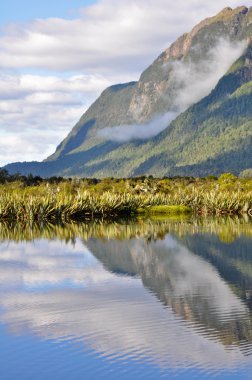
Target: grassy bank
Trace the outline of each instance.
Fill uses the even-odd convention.
[[[183,178],[171,179],[167,178],[159,179],[141,177],[133,179],[111,179],[98,180],[94,179],[68,180],[60,179],[38,180],[34,178],[24,181],[19,179],[15,181],[6,181],[0,185],[0,220],[28,220],[33,221],[46,220],[53,221],[88,220],[96,217],[107,218],[114,218],[131,215],[153,215],[157,214],[168,215],[176,215],[192,213],[202,215],[233,215],[245,214],[252,215],[252,179],[239,179],[230,174],[226,174],[218,178],[197,179],[191,178]]]

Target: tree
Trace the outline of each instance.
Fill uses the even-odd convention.
[[[9,178],[10,177],[8,171],[4,169],[1,169],[0,167],[0,183],[5,183]]]

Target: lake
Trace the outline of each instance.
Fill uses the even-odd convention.
[[[186,379],[252,379],[252,224],[250,219],[197,219],[191,218],[182,220],[127,220],[115,223],[98,221],[87,224],[73,224],[65,226],[43,225],[0,224],[0,380],[103,379]]]

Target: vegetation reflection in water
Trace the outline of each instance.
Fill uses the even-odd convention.
[[[248,363],[252,348],[252,257],[251,250],[252,224],[250,219],[230,218],[188,218],[180,219],[131,219],[118,222],[95,222],[84,224],[52,225],[0,223],[0,238],[2,243],[28,245],[32,242],[51,240],[56,246],[58,240],[77,244],[78,259],[88,251],[96,261],[96,269],[89,267],[88,275],[93,285],[86,288],[87,273],[85,268],[65,260],[61,263],[63,253],[54,254],[54,287],[48,291],[31,294],[22,289],[18,292],[0,292],[1,306],[4,311],[1,315],[1,321],[11,326],[13,331],[23,326],[42,337],[60,340],[74,336],[97,351],[110,357],[119,353],[122,357],[136,355],[142,360],[147,358],[162,367],[193,366],[208,369],[221,369],[237,367],[242,363]],[[37,258],[29,268],[29,278],[39,282],[48,268]],[[24,257],[14,258],[15,262],[20,261],[20,278],[24,279]],[[4,283],[6,276],[6,256],[0,255],[0,266],[5,262],[5,269],[0,274]],[[75,278],[77,288],[69,288],[63,279]],[[39,257],[48,259],[44,250]],[[58,287],[56,278],[62,279]],[[16,263],[14,271],[18,272]]]
[[[222,241],[231,242],[241,235],[252,237],[252,218],[247,216],[239,217],[224,217],[220,218],[212,217],[195,217],[185,216],[170,218],[160,216],[152,218],[125,218],[114,221],[100,218],[84,223],[51,223],[44,221],[40,223],[32,222],[18,223],[15,221],[0,221],[0,240],[27,241],[41,238],[52,239],[56,238],[62,240],[68,241],[77,237],[88,241],[89,237],[116,239],[129,239],[135,237],[147,237],[151,239],[163,238],[168,233],[176,233],[176,235],[182,236],[187,233],[193,234],[202,232],[214,234],[218,235]]]

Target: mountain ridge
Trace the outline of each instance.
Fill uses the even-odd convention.
[[[252,25],[252,9],[243,6],[235,9],[225,8],[215,16],[203,20],[188,33],[183,34],[150,65],[141,75],[138,82],[115,85],[104,90],[100,96],[85,113],[52,155],[41,163],[16,163],[7,165],[6,169],[12,173],[16,171],[26,174],[32,173],[44,176],[55,175],[98,176],[132,176],[141,174],[164,175],[209,174],[209,168],[218,175],[219,171],[232,171],[236,173],[251,167],[252,163],[249,154],[244,165],[234,165],[233,169],[228,165],[214,167],[215,157],[202,155],[202,161],[192,162],[192,153],[198,150],[196,141],[201,139],[194,132],[199,120],[197,108],[202,113],[213,116],[203,105],[211,99],[211,107],[217,107],[216,99],[226,88],[227,96],[233,94],[225,81],[233,75],[228,73],[231,69],[227,61],[225,71],[218,62],[233,49],[233,54],[230,58],[230,63],[238,65],[243,56],[245,42],[251,47]],[[178,117],[163,131],[145,140],[137,139],[122,143],[113,139],[113,131],[123,133],[123,126],[137,130],[147,128],[147,123],[165,113],[177,113]],[[200,89],[195,86],[190,76],[200,83],[211,74],[213,78],[211,84]],[[234,90],[237,90],[251,80],[249,74],[247,78],[243,76]],[[196,140],[186,148],[184,143],[185,135],[189,141],[188,130]],[[183,162],[180,158],[191,146],[193,150],[186,155]],[[250,47],[245,58],[250,66]],[[221,71],[220,78],[214,77],[214,73],[217,69]],[[178,140],[171,139],[174,128],[178,131],[174,134]],[[108,138],[101,135],[108,127]],[[248,119],[248,124],[252,115],[243,111]],[[246,61],[241,62],[242,67],[246,68]],[[161,124],[158,118],[155,124]],[[237,140],[241,131],[237,131]],[[188,74],[183,76],[183,70]],[[173,144],[172,150],[168,144]],[[238,99],[239,104],[244,100]],[[250,143],[250,134],[248,129],[248,134]],[[178,133],[181,129],[184,134]],[[187,123],[187,129],[183,123]]]

